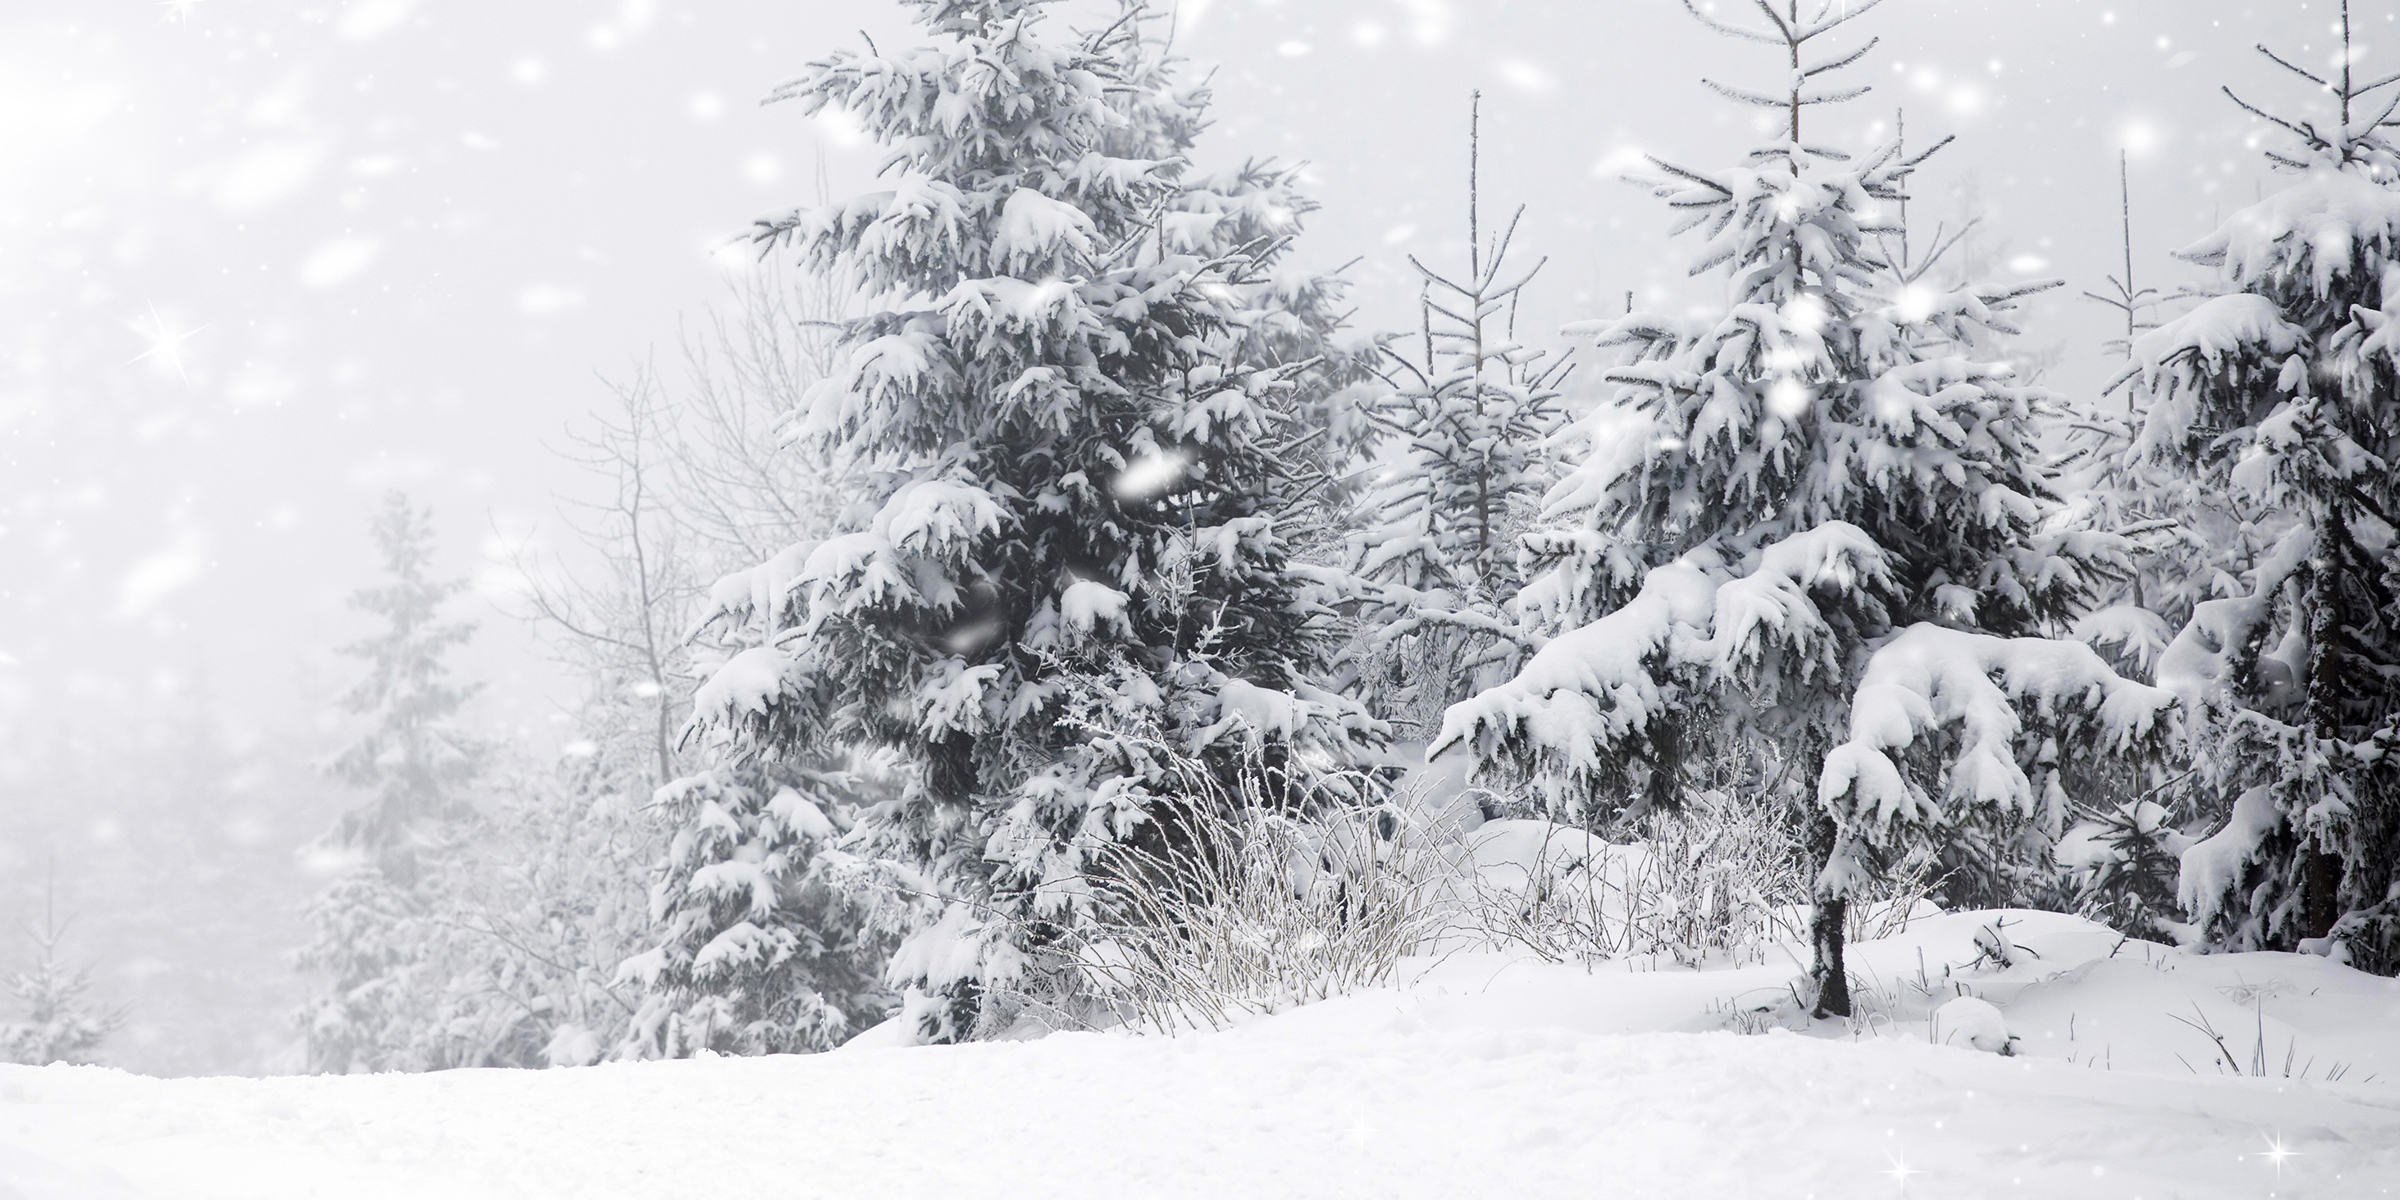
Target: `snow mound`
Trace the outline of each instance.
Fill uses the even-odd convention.
[[[1985,1000],[1971,996],[1960,996],[1943,1004],[1933,1015],[1940,1043],[1947,1045],[1966,1045],[1978,1050],[2006,1055],[2012,1053],[2010,1036],[2004,1015],[1998,1007]]]

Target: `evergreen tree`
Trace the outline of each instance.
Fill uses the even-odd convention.
[[[1766,26],[1739,26],[1690,10],[1718,33],[1772,46],[1790,63],[1789,87],[1769,95],[1709,82],[1721,95],[1782,113],[1785,133],[1736,167],[1708,172],[1657,162],[1656,192],[1708,238],[1694,271],[1727,270],[1724,314],[1695,322],[1641,313],[1587,327],[1619,360],[1605,375],[1615,394],[1589,421],[1592,451],[1547,498],[1558,526],[1528,536],[1529,550],[1550,568],[1519,597],[1528,617],[1554,631],[1515,679],[1450,709],[1434,752],[1467,746],[1488,774],[1532,780],[1591,822],[1632,813],[1712,783],[1779,804],[1804,826],[1814,865],[1815,1012],[1848,1013],[1841,940],[1848,899],[1882,856],[1977,825],[2058,828],[2064,808],[2046,741],[2146,739],[2162,698],[2121,681],[2086,647],[2041,638],[2077,613],[2114,544],[2098,534],[2046,531],[2057,498],[2034,443],[2033,417],[2048,395],[2011,382],[2012,368],[1970,353],[1983,340],[2015,333],[2004,315],[2029,288],[1935,288],[1923,277],[1906,284],[1881,248],[1918,164],[1890,144],[1859,159],[1801,140],[1804,110],[1864,93],[1817,82],[1874,45],[1810,62],[1809,46],[1877,5],[1758,1]]]
[[[54,890],[46,889],[43,922],[38,929],[28,924],[24,930],[33,947],[35,956],[29,969],[11,974],[6,985],[23,1015],[19,1021],[0,1021],[0,1062],[34,1065],[95,1062],[98,1048],[125,1020],[125,1009],[101,1010],[90,1004],[89,968],[69,969],[58,952],[73,919],[61,923],[55,916]]]
[[[1379,712],[1424,737],[1448,705],[1513,675],[1528,645],[1512,605],[1523,583],[1515,545],[1533,506],[1558,474],[1547,441],[1565,421],[1557,386],[1568,364],[1543,365],[1544,354],[1516,342],[1516,308],[1522,291],[1542,266],[1511,274],[1506,261],[1522,209],[1486,244],[1480,218],[1479,92],[1471,110],[1468,185],[1468,270],[1462,281],[1409,259],[1422,278],[1418,333],[1384,340],[1376,371],[1387,388],[1362,408],[1381,436],[1373,481],[1359,491],[1348,548],[1349,592],[1358,598],[1364,633],[1354,654],[1355,684]]]
[[[761,241],[796,246],[809,267],[859,280],[867,314],[842,323],[842,363],[793,421],[858,498],[831,539],[795,555],[773,595],[775,637],[732,658],[701,694],[701,717],[741,729],[745,759],[762,772],[817,768],[851,745],[896,753],[902,794],[868,808],[848,845],[946,906],[896,957],[891,980],[929,993],[920,1032],[942,1040],[999,1032],[1026,1010],[1064,999],[1050,948],[1089,910],[1085,866],[1109,839],[1163,834],[1176,778],[1131,740],[1064,717],[1077,689],[1096,690],[1107,721],[1159,722],[1187,752],[1231,773],[1248,757],[1265,765],[1276,801],[1294,801],[1380,730],[1353,705],[1306,682],[1328,652],[1331,616],[1291,567],[1286,519],[1316,480],[1308,449],[1320,438],[1294,420],[1326,371],[1319,344],[1331,287],[1279,263],[1308,208],[1285,170],[1259,165],[1205,177],[1185,157],[1204,124],[1206,89],[1180,84],[1136,5],[1090,33],[1055,34],[1043,0],[908,0],[934,43],[894,54],[837,52],[776,92],[810,111],[843,108],[887,146],[888,189],[764,222]]]
[[[840,502],[820,456],[772,436],[807,384],[825,376],[823,325],[841,312],[829,278],[804,275],[796,288],[745,292],[738,320],[719,320],[685,350],[691,378],[680,402],[667,402],[647,372],[620,393],[624,416],[584,441],[586,462],[614,479],[614,500],[583,531],[613,570],[603,582],[536,596],[544,615],[593,679],[585,788],[638,799],[652,844],[645,903],[604,996],[634,1001],[621,1020],[578,1027],[620,1058],[820,1051],[887,1014],[897,999],[879,984],[902,905],[863,904],[840,882],[850,861],[830,847],[853,827],[860,798],[873,793],[873,774],[842,770],[840,746],[828,743],[773,762],[747,761],[722,726],[680,734],[693,703],[691,682],[780,634],[778,600],[804,555],[826,533]],[[709,589],[694,587],[704,563],[740,562],[777,547],[766,563],[728,574]],[[619,899],[613,889],[589,889],[594,911]],[[682,636],[706,612],[700,636]]]
[[[371,797],[344,815],[330,835],[330,844],[362,854],[402,886],[413,878],[417,853],[445,822],[464,810],[463,792],[482,770],[489,748],[456,725],[455,716],[476,689],[451,684],[444,656],[473,636],[472,624],[441,621],[440,607],[467,587],[464,581],[429,578],[434,539],[430,515],[394,491],[373,524],[372,535],[389,581],[353,594],[350,607],[384,622],[383,631],[342,648],[342,653],[367,665],[367,674],[337,701],[343,710],[367,720],[367,730],[332,762],[332,776]]]
[[[330,766],[335,778],[369,793],[367,801],[343,816],[325,840],[329,850],[352,861],[308,914],[314,937],[297,955],[299,966],[326,975],[330,989],[301,1013],[314,1070],[426,1069],[456,1064],[424,1034],[451,970],[440,950],[447,938],[446,896],[456,893],[458,822],[469,812],[464,793],[482,771],[489,748],[454,723],[472,689],[451,684],[445,655],[472,635],[472,626],[440,620],[440,607],[465,584],[430,578],[433,536],[429,515],[392,492],[371,529],[389,581],[353,594],[352,608],[383,620],[383,630],[342,649],[366,665],[366,676],[339,700],[345,710],[368,719],[368,728]]]
[[[2113,400],[2130,376],[2121,374],[2097,398],[2073,400],[2055,427],[2063,447],[2057,464],[2067,504],[2062,523],[2120,538],[2129,561],[2115,576],[2098,580],[2093,607],[2076,620],[2072,631],[2126,676],[2154,677],[2158,659],[2199,603],[2231,588],[2261,549],[2236,500],[2170,464],[2127,453],[2141,432],[2137,388]],[[2223,812],[2159,766],[2094,755],[2080,760],[2085,785],[2077,789],[2079,820],[2053,850],[2061,875],[2049,906],[2068,908],[2134,936],[2176,935],[2184,928],[2175,889],[2180,856]],[[2158,327],[2158,312],[2170,299],[2156,288],[2136,285],[2130,186],[2125,156],[2120,154],[2121,273],[2108,276],[2109,293],[2083,293],[2117,311],[2125,332],[2103,347],[2132,360],[2139,336]]]
[[[2357,80],[2345,2],[2338,74],[2321,77],[2260,48],[2264,56],[2333,96],[2335,121],[2285,120],[2228,93],[2241,107],[2289,136],[2268,159],[2300,179],[2238,214],[2181,256],[2220,269],[2228,291],[2137,340],[2131,373],[2150,398],[2134,460],[2173,467],[2192,488],[2227,498],[2256,552],[2218,597],[2197,602],[2157,670],[2193,712],[2193,802],[2227,814],[2222,829],[2182,855],[2181,899],[2214,943],[2238,949],[2292,948],[2305,942],[2382,972],[2400,969],[2400,778],[2391,752],[2400,737],[2400,485],[2400,373],[2396,373],[2400,222],[2400,150],[2386,132],[2400,106],[2399,76]]]
[[[830,847],[855,827],[857,781],[839,774],[802,771],[762,772],[720,767],[680,779],[660,792],[655,803],[663,820],[676,830],[651,893],[653,947],[625,962],[621,977],[641,983],[644,999],[619,1053],[641,1057],[684,1057],[704,1050],[732,1054],[800,1053],[831,1049],[859,1027],[888,1015],[892,1004],[879,975],[891,949],[890,920],[878,921],[871,887],[857,887],[839,870],[848,860]]]

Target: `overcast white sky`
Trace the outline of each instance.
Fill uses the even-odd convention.
[[[75,798],[48,792],[10,750],[70,734],[102,746],[165,704],[207,697],[237,734],[297,729],[348,676],[330,648],[357,632],[341,598],[374,574],[363,526],[379,491],[401,486],[438,509],[448,572],[496,577],[487,560],[503,538],[554,528],[553,495],[576,482],[543,444],[605,397],[598,378],[673,342],[678,321],[719,300],[740,256],[711,253],[757,215],[813,198],[819,156],[836,192],[866,186],[875,155],[838,126],[755,103],[776,82],[836,45],[908,38],[899,6],[882,0],[12,0],[0,9],[0,712],[0,819]],[[1655,203],[1614,179],[1643,150],[1703,163],[1727,161],[1755,134],[1753,115],[1712,97],[1696,78],[1761,79],[1779,70],[1771,52],[1710,37],[1668,0],[1182,0],[1178,49],[1216,74],[1220,120],[1203,157],[1307,159],[1322,204],[1302,253],[1325,266],[1356,259],[1362,324],[1407,322],[1403,254],[1460,254],[1467,93],[1484,88],[1486,206],[1531,205],[1519,245],[1552,260],[1525,316],[1529,330],[1620,309],[1628,288],[1678,303],[1693,295]],[[1873,96],[1815,119],[1828,141],[1863,142],[1904,105],[1913,139],[1961,135],[1918,188],[1927,219],[1978,195],[2003,269],[2097,288],[2117,258],[2115,154],[2131,149],[2138,269],[2149,282],[2197,279],[2164,258],[2259,186],[2252,124],[2215,92],[2222,82],[2288,105],[2305,101],[2246,48],[2266,38],[2314,63],[2330,53],[2330,0],[1893,0],[1864,24],[1884,42],[1862,70]],[[527,635],[476,601],[484,631],[468,669],[492,681],[488,716],[538,729],[555,685],[526,651]],[[2065,353],[2050,381],[2085,390],[2099,377],[2105,310],[2064,298],[2042,311],[2032,336]],[[2400,63],[2388,3],[2358,11],[2377,69]]]

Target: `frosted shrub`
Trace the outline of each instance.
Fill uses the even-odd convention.
[[[1798,835],[1772,811],[1712,791],[1686,803],[1680,811],[1655,810],[1633,829],[1637,840],[1617,845],[1568,826],[1538,821],[1494,821],[1467,838],[1472,871],[1464,879],[1461,925],[1495,948],[1523,948],[1550,962],[1591,961],[1638,955],[1664,956],[1693,967],[1712,961],[1764,962],[1773,945],[1806,941],[1810,878]],[[1928,870],[1913,859],[1884,872],[1847,912],[1846,935],[1851,941],[1881,938],[1902,929],[1927,896]]]
[[[1108,915],[1084,929],[1071,953],[1076,969],[1101,1003],[1134,1027],[1167,1032],[1193,1027],[1222,1028],[1246,1015],[1269,1012],[1389,983],[1404,958],[1427,947],[1445,923],[1444,896],[1454,871],[1436,843],[1393,805],[1341,805],[1307,817],[1295,811],[1182,809],[1161,815],[1163,840],[1116,842],[1100,853],[1094,886]]]

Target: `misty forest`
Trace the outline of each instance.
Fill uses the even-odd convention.
[[[2400,29],[2382,0],[1713,0],[798,0],[733,4],[178,1],[0,17],[0,682],[0,1064],[0,1197],[524,1196],[2376,1196],[2400,1189]]]

